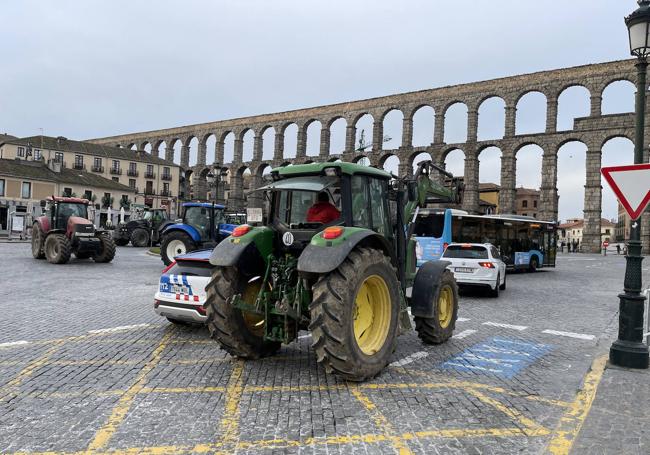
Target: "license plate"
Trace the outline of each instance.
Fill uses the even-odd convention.
[[[455,270],[455,272],[464,273],[473,273],[474,270],[472,268],[462,267],[456,267]]]
[[[189,294],[188,289],[186,286],[178,285],[173,285],[173,293],[178,294],[184,295]]]

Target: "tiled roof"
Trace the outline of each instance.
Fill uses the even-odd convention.
[[[46,136],[34,136],[17,139],[3,140],[0,136],[0,144],[5,143],[24,146],[30,145],[34,148],[38,148],[84,154],[112,159],[117,159],[137,161],[172,166],[179,166],[171,162],[162,159],[145,152],[138,152],[128,149],[109,146],[80,141],[76,141],[61,137],[58,138]]]
[[[135,190],[127,186],[85,171],[62,168],[60,173],[52,171],[47,165],[41,162],[18,160],[0,159],[0,175],[26,179],[31,179],[59,183],[65,183],[98,188],[127,192],[134,192]]]

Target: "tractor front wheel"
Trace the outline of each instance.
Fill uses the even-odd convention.
[[[100,253],[94,256],[94,261],[98,263],[107,263],[112,261],[115,256],[116,251],[116,247],[114,242],[112,238],[108,233],[102,233],[98,235],[101,243],[101,248]]]
[[[191,238],[183,232],[175,231],[164,236],[161,243],[160,249],[161,253],[161,257],[165,265],[169,265],[173,262],[175,257],[195,250],[197,247]]]
[[[433,300],[433,313],[435,316],[430,318],[418,317],[414,318],[419,338],[424,342],[428,344],[440,344],[446,341],[452,336],[457,317],[458,307],[458,287],[453,275],[449,270],[444,270],[441,276],[436,293]]]
[[[135,228],[131,234],[131,242],[134,247],[145,247],[149,245],[150,237],[148,232],[144,229],[140,228]]]
[[[69,261],[71,254],[71,246],[67,237],[63,234],[51,234],[45,239],[44,250],[47,261],[54,264],[61,264],[66,263]]]
[[[259,278],[255,281],[248,281],[243,277],[232,267],[217,267],[213,273],[211,281],[206,288],[207,296],[205,305],[207,317],[207,325],[212,338],[217,340],[221,347],[231,355],[246,359],[257,359],[274,354],[281,347],[280,343],[264,340],[265,325],[264,316],[253,313],[245,312],[231,305],[230,301],[234,295],[239,294],[244,302],[253,305],[260,289],[261,283]]]
[[[364,381],[377,375],[387,365],[394,350],[397,335],[400,300],[398,292],[399,286],[395,271],[388,257],[378,250],[367,248],[354,249],[339,267],[328,274],[321,276],[313,287],[313,300],[310,306],[311,318],[310,329],[318,362],[322,364],[328,372],[334,372],[347,380],[356,381]]]
[[[35,223],[32,229],[32,244],[31,242],[33,258],[38,259],[45,259],[45,254],[43,250],[44,246],[43,238],[44,236],[42,231],[39,225]]]

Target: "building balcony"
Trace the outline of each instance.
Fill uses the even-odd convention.
[[[164,197],[172,197],[171,191],[169,190],[161,190],[160,195]]]
[[[85,165],[81,163],[75,163],[74,162],[73,169],[78,170],[85,170]]]
[[[115,175],[122,175],[122,170],[117,168],[111,168],[110,170],[110,174]]]
[[[172,178],[171,174],[164,174],[164,172],[161,176],[161,180],[166,181],[171,181],[172,179]]]
[[[139,191],[138,187],[128,187],[137,194]]]
[[[151,172],[145,172],[145,178],[150,179],[154,179],[155,177],[155,173]]]
[[[155,190],[150,188],[146,188],[144,192],[145,195],[155,195]]]
[[[139,173],[136,169],[131,169],[127,170],[127,175],[130,177],[136,177],[140,174]]]
[[[102,166],[95,166],[93,165],[91,169],[94,172],[100,173],[104,173],[104,167]]]

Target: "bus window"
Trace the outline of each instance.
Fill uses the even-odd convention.
[[[444,214],[431,214],[424,216],[418,216],[415,225],[414,235],[421,237],[433,237],[438,238],[443,235],[444,223]]]

